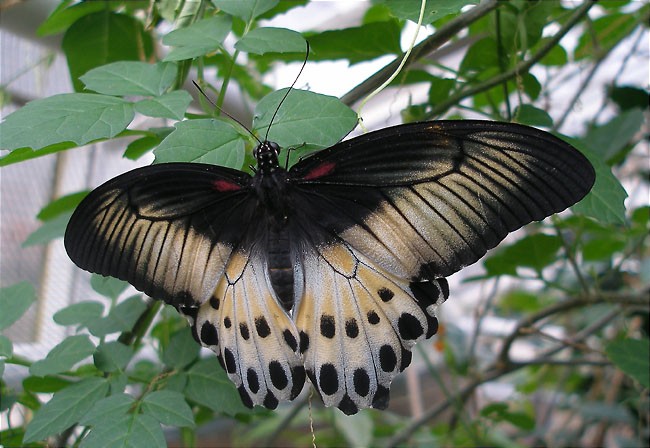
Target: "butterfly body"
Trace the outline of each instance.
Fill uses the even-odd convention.
[[[539,130],[514,124],[476,121],[440,121],[395,126],[345,141],[302,160],[286,171],[278,162],[279,145],[265,141],[253,151],[258,164],[253,175],[217,166],[183,163],[152,165],[118,176],[93,191],[77,208],[66,231],[65,246],[72,260],[86,270],[124,279],[149,295],[172,304],[189,319],[196,340],[215,351],[246,405],[263,405],[269,408],[296,397],[308,376],[327,406],[336,406],[349,415],[365,407],[386,408],[392,379],[409,365],[413,345],[437,332],[436,308],[449,296],[445,277],[478,260],[513,230],[562,210],[583,198],[594,182],[594,170],[582,154],[558,138]]]

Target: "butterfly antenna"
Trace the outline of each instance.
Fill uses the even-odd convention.
[[[281,106],[297,82],[306,65],[308,58],[310,50],[310,46],[308,41],[306,41],[306,53],[305,58],[298,74],[291,85],[287,90],[283,97],[279,103],[269,123],[264,140],[267,141],[269,132],[272,124]]]
[[[237,123],[251,135],[254,139],[258,141],[258,143],[262,144],[262,141],[246,126],[240,121],[213,102],[199,85],[193,80],[191,81],[194,85],[203,96],[212,106],[231,119]]]

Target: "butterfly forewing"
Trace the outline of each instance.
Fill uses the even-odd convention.
[[[164,300],[174,305],[196,306],[209,298],[214,290],[234,247],[238,246],[248,227],[251,210],[249,185],[251,177],[244,173],[210,165],[188,164],[166,164],[146,167],[132,171],[111,180],[89,194],[75,211],[66,230],[65,245],[70,258],[81,268],[104,275],[110,275],[127,281],[153,297]]]
[[[447,276],[476,261],[511,232],[530,222],[563,210],[581,199],[594,183],[594,171],[586,158],[571,146],[550,134],[520,125],[478,121],[440,121],[395,126],[343,142],[304,160],[290,170],[290,179],[305,206],[301,212],[302,219],[326,222],[329,233],[339,236],[393,274],[407,278],[433,279]],[[332,215],[323,219],[321,209]]]

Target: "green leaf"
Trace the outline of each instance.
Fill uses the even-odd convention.
[[[102,295],[113,300],[117,299],[121,293],[125,291],[129,287],[129,283],[112,277],[99,275],[100,274],[92,274],[90,282],[93,290]]]
[[[650,388],[650,339],[645,338],[643,339],[625,339],[612,341],[607,345],[605,350],[608,357],[617,367],[640,383],[646,389]]]
[[[105,425],[109,422],[115,422],[121,420],[126,414],[130,407],[134,404],[135,400],[132,396],[124,393],[119,393],[101,399],[94,404],[88,413],[82,417],[79,423],[86,426],[89,425],[96,426]]]
[[[167,46],[175,46],[163,60],[166,61],[177,61],[202,56],[215,51],[219,48],[230,31],[231,27],[231,21],[229,17],[225,16],[216,16],[200,20],[187,27],[175,30],[163,37],[162,43]]]
[[[158,145],[162,140],[156,136],[152,135],[147,135],[139,139],[132,141],[127,147],[125,151],[123,156],[128,159],[132,160],[136,160],[145,154]]]
[[[461,73],[476,72],[481,72],[498,66],[498,54],[496,41],[490,37],[486,37],[473,43],[466,52],[460,65],[459,70]]]
[[[641,109],[631,109],[618,114],[607,123],[601,126],[590,129],[584,139],[585,143],[597,154],[603,159],[607,161],[611,159],[627,145],[641,129],[644,122],[644,111]]]
[[[66,0],[61,2],[57,8],[50,15],[37,29],[37,36],[45,36],[60,33],[64,31],[80,18],[91,13],[101,11],[106,9],[106,5],[101,2],[86,2],[74,4],[71,7],[72,0]]]
[[[80,447],[83,448],[123,447],[127,448],[150,447],[165,447],[166,443],[163,431],[159,423],[149,416],[141,414],[128,414],[117,420],[110,420],[104,424],[98,424],[93,429],[81,442]]]
[[[24,389],[33,393],[55,393],[69,386],[71,382],[63,379],[58,376],[53,376],[37,377],[31,376],[24,379],[22,383]]]
[[[93,356],[95,366],[100,370],[104,372],[109,372],[122,371],[126,368],[134,353],[133,348],[129,346],[125,345],[118,341],[112,341],[110,342],[103,343],[98,346]]]
[[[92,343],[87,335],[74,335],[68,337],[50,351],[45,359],[40,360],[33,363],[29,370],[31,375],[40,376],[50,375],[71,370],[74,365],[92,355],[95,350],[95,345]]]
[[[188,381],[185,390],[185,394],[187,398],[214,411],[224,413],[228,415],[234,415],[238,413],[248,413],[251,411],[243,405],[238,392],[215,357],[210,357],[201,360],[195,364],[187,371]]]
[[[574,56],[577,61],[587,58],[594,58],[597,54],[602,54],[616,45],[623,39],[629,36],[632,30],[639,25],[639,18],[644,16],[643,8],[647,15],[648,3],[643,7],[631,14],[617,13],[613,13],[607,14],[591,21],[589,29],[584,30],[580,38],[577,46],[574,52]],[[593,46],[597,42],[597,47]]]
[[[496,253],[485,259],[484,265],[489,276],[506,275],[517,276],[517,268],[521,266],[525,267],[529,267],[539,271],[555,261],[557,252],[562,245],[561,240],[556,236],[543,234],[539,233],[525,237],[509,246],[505,246]]]
[[[310,55],[310,61],[317,61],[339,59],[346,59],[352,64],[381,57],[390,54],[401,55],[400,36],[401,29],[396,20],[382,22],[374,22],[351,28],[325,31],[317,34],[310,34],[306,36],[311,48]],[[305,56],[297,55],[296,60]]]
[[[273,8],[278,4],[278,0],[212,0],[212,3],[218,8],[226,13],[240,18],[248,23],[248,22]]]
[[[152,54],[152,40],[150,35],[145,31],[141,22],[134,18],[124,14],[118,14],[104,7],[101,11],[85,15],[73,23],[66,31],[61,46],[66,56],[71,77],[73,81],[75,92],[83,91],[83,85],[79,79],[79,77],[94,68],[102,66],[112,62],[132,60],[145,60]]]
[[[287,12],[292,9],[296,8],[301,7],[308,4],[310,0],[282,0],[276,3],[278,4],[272,8],[261,14],[257,15],[257,20],[264,19],[270,19],[279,15]]]
[[[535,419],[531,416],[523,412],[515,412],[509,411],[509,404],[497,402],[496,403],[492,403],[484,407],[480,412],[481,416],[489,418],[492,420],[497,422],[504,421],[508,422],[517,427],[529,431],[535,428]]]
[[[78,383],[62,390],[54,395],[52,399],[41,407],[35,414],[33,419],[28,425],[24,439],[24,443],[42,440],[51,435],[60,433],[79,421],[91,408],[97,401],[106,395],[109,387],[108,382],[102,378],[93,377],[84,379]]]
[[[275,53],[306,52],[306,41],[300,33],[284,28],[277,28],[267,27],[265,28],[259,28],[252,30],[239,40],[235,45],[235,49],[246,52],[258,54]]]
[[[11,357],[13,353],[13,345],[10,339],[4,335],[0,334],[0,357]]]
[[[571,207],[574,213],[580,213],[594,218],[604,224],[625,224],[626,220],[625,215],[626,208],[624,202],[627,197],[627,193],[619,181],[613,174],[610,167],[605,164],[600,157],[596,156],[586,144],[581,140],[567,138],[563,136],[564,139],[577,148],[587,157],[594,168],[596,173],[596,181],[590,193],[577,204]]]
[[[611,99],[618,105],[621,110],[626,110],[638,108],[641,109],[647,108],[650,103],[650,94],[644,89],[633,86],[612,86],[609,93]]]
[[[533,293],[521,290],[511,290],[501,297],[497,305],[498,310],[502,313],[508,315],[515,313],[520,314],[529,313],[537,311],[549,301],[544,299],[544,297],[538,292]]]
[[[549,114],[545,111],[537,108],[529,104],[523,104],[514,109],[514,117],[516,117],[517,122],[531,126],[550,127],[553,125],[553,121]]]
[[[192,427],[195,425],[192,411],[182,394],[178,392],[167,390],[156,391],[146,395],[142,401],[141,407],[144,414],[149,415],[161,423],[169,426]]]
[[[258,136],[265,136],[271,118],[277,109],[277,112],[268,137],[270,141],[277,142],[282,147],[299,146],[306,143],[323,148],[328,147],[338,142],[355,127],[357,120],[355,112],[345,105],[337,98],[296,89],[292,90],[278,110],[278,105],[287,90],[283,89],[265,96],[256,106],[253,127]]]
[[[109,334],[117,332],[130,331],[147,307],[142,300],[140,295],[136,295],[128,298],[119,304],[105,317],[89,322],[88,329],[94,336],[103,337]]]
[[[429,24],[441,18],[451,14],[458,14],[465,5],[478,4],[479,0],[428,0],[426,4],[422,24]],[[405,19],[417,23],[420,15],[421,5],[421,0],[385,0],[377,1],[377,0],[372,3],[382,3],[388,6],[393,14],[400,19]]]
[[[87,88],[101,94],[120,96],[129,96],[145,95],[158,96],[163,94],[171,87],[175,80],[177,72],[176,64],[163,62],[152,64],[136,61],[120,61],[94,68],[79,78]]]
[[[0,288],[0,310],[3,310],[0,314],[0,330],[6,329],[19,319],[36,300],[36,296],[33,285],[27,281],[23,281],[10,286]]]
[[[65,230],[72,214],[71,210],[70,212],[65,212],[45,222],[37,229],[29,235],[22,245],[22,247],[30,247],[32,246],[46,244],[56,239],[64,236]]]
[[[185,91],[178,90],[154,98],[142,100],[135,103],[135,110],[144,115],[152,117],[164,118],[168,118],[176,120],[182,120],[188,107],[192,100],[191,96]]]
[[[198,119],[196,120],[188,120],[176,123],[175,129],[154,151],[156,163],[171,162],[200,162],[240,169],[244,162],[245,155],[244,150],[245,140],[229,123],[212,119]]]
[[[81,201],[88,193],[89,191],[85,190],[60,197],[51,202],[39,211],[37,218],[42,221],[47,221],[65,212],[73,211]]]
[[[72,142],[78,145],[82,145],[98,139],[111,138],[122,132],[134,117],[133,106],[122,99],[103,95],[74,93],[56,95],[46,98],[29,102],[22,108],[9,115],[0,125],[0,134],[2,134],[2,149],[13,149],[25,147],[36,149],[63,142]]]
[[[542,65],[547,66],[555,66],[560,67],[565,66],[568,62],[568,56],[566,50],[559,44],[557,44],[551,48],[551,50],[538,62]],[[541,39],[536,45],[536,49],[533,51],[535,52],[540,48],[546,45],[548,41],[552,39],[551,37]]]
[[[71,142],[64,142],[46,146],[39,150],[33,150],[30,148],[25,147],[16,149],[3,157],[0,157],[0,167],[25,161],[46,155],[51,154],[75,147],[76,145]],[[0,131],[2,128],[2,123],[0,123]],[[0,138],[0,144],[3,142]]]
[[[78,324],[85,327],[88,323],[101,317],[104,309],[104,305],[95,301],[84,301],[73,304],[58,311],[53,316],[53,320],[58,324],[64,326]]]
[[[622,238],[620,233],[616,232],[612,232],[607,234],[601,234],[596,238],[586,242],[582,246],[582,252],[584,261],[591,261],[608,259],[616,253],[624,250],[626,246],[626,241]]]
[[[434,77],[431,82],[431,86],[429,90],[429,103],[433,105],[443,102],[447,98],[449,97],[451,91],[454,87],[456,83],[455,80],[446,78],[438,78]]]
[[[167,366],[180,369],[186,366],[196,359],[199,354],[200,347],[193,338],[189,327],[184,327],[184,328],[174,333],[171,337],[169,343],[164,350],[162,356],[162,360]]]

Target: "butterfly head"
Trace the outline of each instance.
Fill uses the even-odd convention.
[[[270,174],[280,169],[278,158],[280,151],[280,147],[277,143],[265,141],[254,147],[253,154],[256,159],[258,171],[262,174]]]

